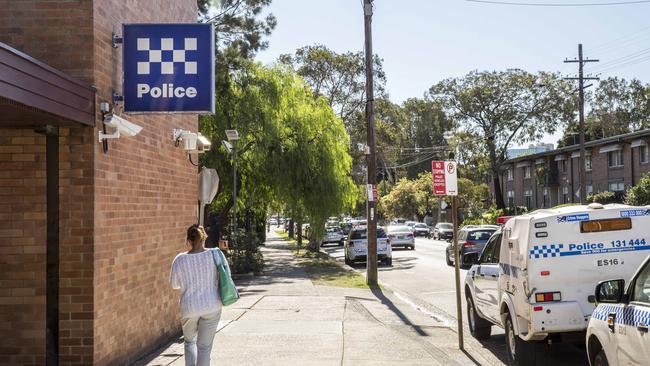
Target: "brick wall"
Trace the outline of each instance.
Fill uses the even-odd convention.
[[[45,138],[30,130],[0,129],[0,365],[44,365],[45,343],[45,241],[46,236],[45,167]]]
[[[93,55],[92,51],[93,33],[93,2],[89,0],[39,0],[35,1],[19,0],[0,0],[0,41],[8,44],[53,67],[90,84],[93,78]]]
[[[103,154],[100,144],[94,143],[95,165],[95,274],[94,361],[96,365],[112,365],[129,363],[180,331],[178,300],[178,294],[170,289],[168,278],[171,261],[177,253],[184,249],[185,228],[197,221],[197,168],[191,165],[186,154],[171,141],[171,128],[180,128],[196,131],[198,127],[197,115],[128,115],[129,120],[143,127],[142,132],[134,137],[110,141],[108,154]],[[101,0],[94,3],[95,55],[95,84],[98,89],[98,100],[110,100],[111,91],[121,89],[121,49],[110,48],[111,32],[121,33],[121,23],[156,22],[196,22],[196,0],[171,0],[157,1],[155,5],[147,1]]]

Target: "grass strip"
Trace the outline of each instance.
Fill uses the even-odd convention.
[[[325,253],[321,252],[305,252],[297,255],[299,259],[299,264],[304,267],[310,279],[314,284],[319,285],[350,288],[360,288],[369,289],[365,277],[355,271],[343,267]]]

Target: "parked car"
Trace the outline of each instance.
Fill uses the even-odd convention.
[[[487,242],[497,229],[487,227],[477,226],[471,226],[473,227],[461,229],[458,234],[458,238],[459,256],[460,260],[459,264],[461,268],[467,268],[463,261],[463,257],[470,253],[475,253],[480,254],[485,246]],[[454,265],[455,257],[453,251],[453,243],[450,243],[446,249],[446,261],[447,265],[452,266]]]
[[[344,246],[344,239],[345,235],[344,235],[339,227],[327,227],[326,232],[322,241],[321,246],[326,244],[329,243],[336,243],[340,246]]]
[[[598,304],[591,317],[587,329],[586,339],[588,360],[592,366],[645,365],[650,364],[650,336],[649,332],[650,320],[650,255],[627,283],[622,279],[618,279],[601,282],[596,288],[595,295]]]
[[[397,225],[393,226],[388,226],[387,230],[390,243],[392,247],[402,247],[406,248],[415,249],[414,233],[411,232],[410,228],[404,225]]]
[[[493,324],[504,328],[508,358],[511,365],[535,365],[544,355],[544,350],[538,342],[551,337],[555,341],[586,331],[589,319],[595,307],[593,295],[586,291],[607,278],[629,278],[650,253],[650,245],[646,245],[650,223],[650,213],[647,207],[636,207],[616,204],[603,206],[595,202],[587,206],[580,205],[541,210],[512,218],[491,237],[478,258],[476,253],[470,253],[463,258],[464,263],[475,263],[467,273],[465,284],[468,321],[471,334],[478,339],[488,339]],[[628,323],[634,314],[628,312],[619,319]]]
[[[422,223],[415,223],[417,224],[413,225],[412,230],[414,236],[422,236],[429,237],[430,235],[430,230],[428,226],[426,224]]]
[[[434,227],[434,231],[433,235],[435,240],[441,240],[446,239],[451,240],[453,237],[453,225],[450,223],[437,223]]]
[[[357,261],[365,261],[367,258],[367,227],[358,227],[352,229],[349,233],[344,247],[345,257],[345,263],[350,265]],[[379,227],[377,229],[377,250],[378,260],[379,260],[386,265],[392,265],[392,248],[386,232],[383,228]]]
[[[418,222],[413,221],[407,221],[403,224],[409,227],[412,232],[414,227],[417,223]]]

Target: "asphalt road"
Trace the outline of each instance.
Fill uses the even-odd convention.
[[[379,280],[396,293],[417,307],[444,321],[455,324],[456,314],[456,302],[454,272],[454,268],[447,265],[445,259],[445,249],[448,242],[422,238],[417,238],[414,251],[397,248],[393,248],[393,265],[390,267],[379,264]],[[548,350],[549,358],[553,365],[588,365],[583,348],[568,344],[552,344]],[[493,326],[491,339],[482,344],[506,364],[506,353],[504,332],[501,328]],[[325,251],[338,260],[343,262],[344,258],[343,248],[332,244],[322,247]],[[463,324],[467,330],[466,307],[464,296],[461,296],[462,302]],[[461,269],[460,284],[462,290],[467,270]],[[365,271],[365,262],[353,265],[356,270]],[[472,337],[466,330],[465,337]]]

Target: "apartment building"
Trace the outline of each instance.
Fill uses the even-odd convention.
[[[560,204],[580,202],[580,176],[579,172],[580,152],[579,144],[544,152],[522,156],[507,160],[503,166],[500,183],[507,207],[525,207],[532,209],[552,207]],[[611,191],[622,197],[626,190],[637,183],[644,174],[650,171],[650,164],[648,164],[648,142],[650,138],[650,129],[610,137],[585,143],[586,151],[585,156],[586,190],[587,195],[604,191]]]

